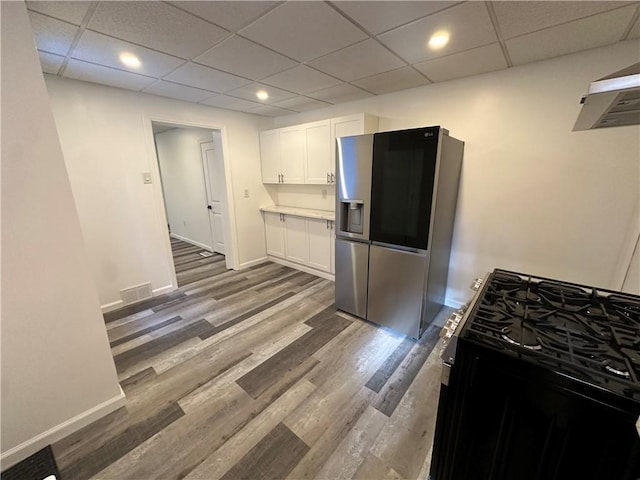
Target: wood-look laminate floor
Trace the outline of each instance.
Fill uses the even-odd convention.
[[[52,446],[63,479],[250,479],[427,478],[440,379],[438,328],[430,328],[418,342],[337,311],[333,305],[334,287],[333,282],[269,262],[241,271],[226,271],[223,256],[201,257],[201,249],[173,239],[174,258],[180,287],[176,292],[104,315],[119,379],[127,397],[127,405]]]

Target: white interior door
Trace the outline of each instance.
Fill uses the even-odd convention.
[[[211,228],[214,251],[223,254],[225,253],[223,222],[222,214],[225,195],[224,166],[221,152],[216,151],[213,142],[202,142],[201,148],[207,195],[209,216]]]

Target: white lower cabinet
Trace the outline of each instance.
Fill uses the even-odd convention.
[[[334,273],[334,221],[302,217],[292,215],[269,212],[264,212],[267,255],[278,257],[310,268],[321,272]]]
[[[292,261],[305,264],[309,262],[309,244],[307,232],[307,219],[300,217],[284,215],[285,235],[285,258]]]
[[[332,238],[331,221],[318,219],[307,219],[307,223],[309,236],[309,265],[320,270],[331,273],[332,269],[331,253],[332,247]]]
[[[267,254],[270,255],[285,258],[285,241],[283,215],[278,213],[264,212],[265,227],[266,245]]]

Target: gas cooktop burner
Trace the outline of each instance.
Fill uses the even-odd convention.
[[[538,342],[537,336],[533,330],[525,325],[520,328],[504,327],[501,331],[502,333],[501,338],[514,345],[522,346],[524,348],[532,350],[541,350],[542,346]]]
[[[630,377],[630,373],[628,371],[624,370],[620,370],[610,365],[605,365],[604,369],[609,372],[629,380]]]
[[[640,401],[640,296],[630,295],[496,269],[487,279],[464,328],[461,336],[513,354],[557,371]]]

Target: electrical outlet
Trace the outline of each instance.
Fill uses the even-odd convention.
[[[244,189],[244,198],[249,198],[249,191],[248,189]]]
[[[326,189],[322,189],[322,198],[325,199],[327,198],[327,191]]]
[[[151,184],[152,182],[151,172],[143,172],[142,175],[144,184]]]

